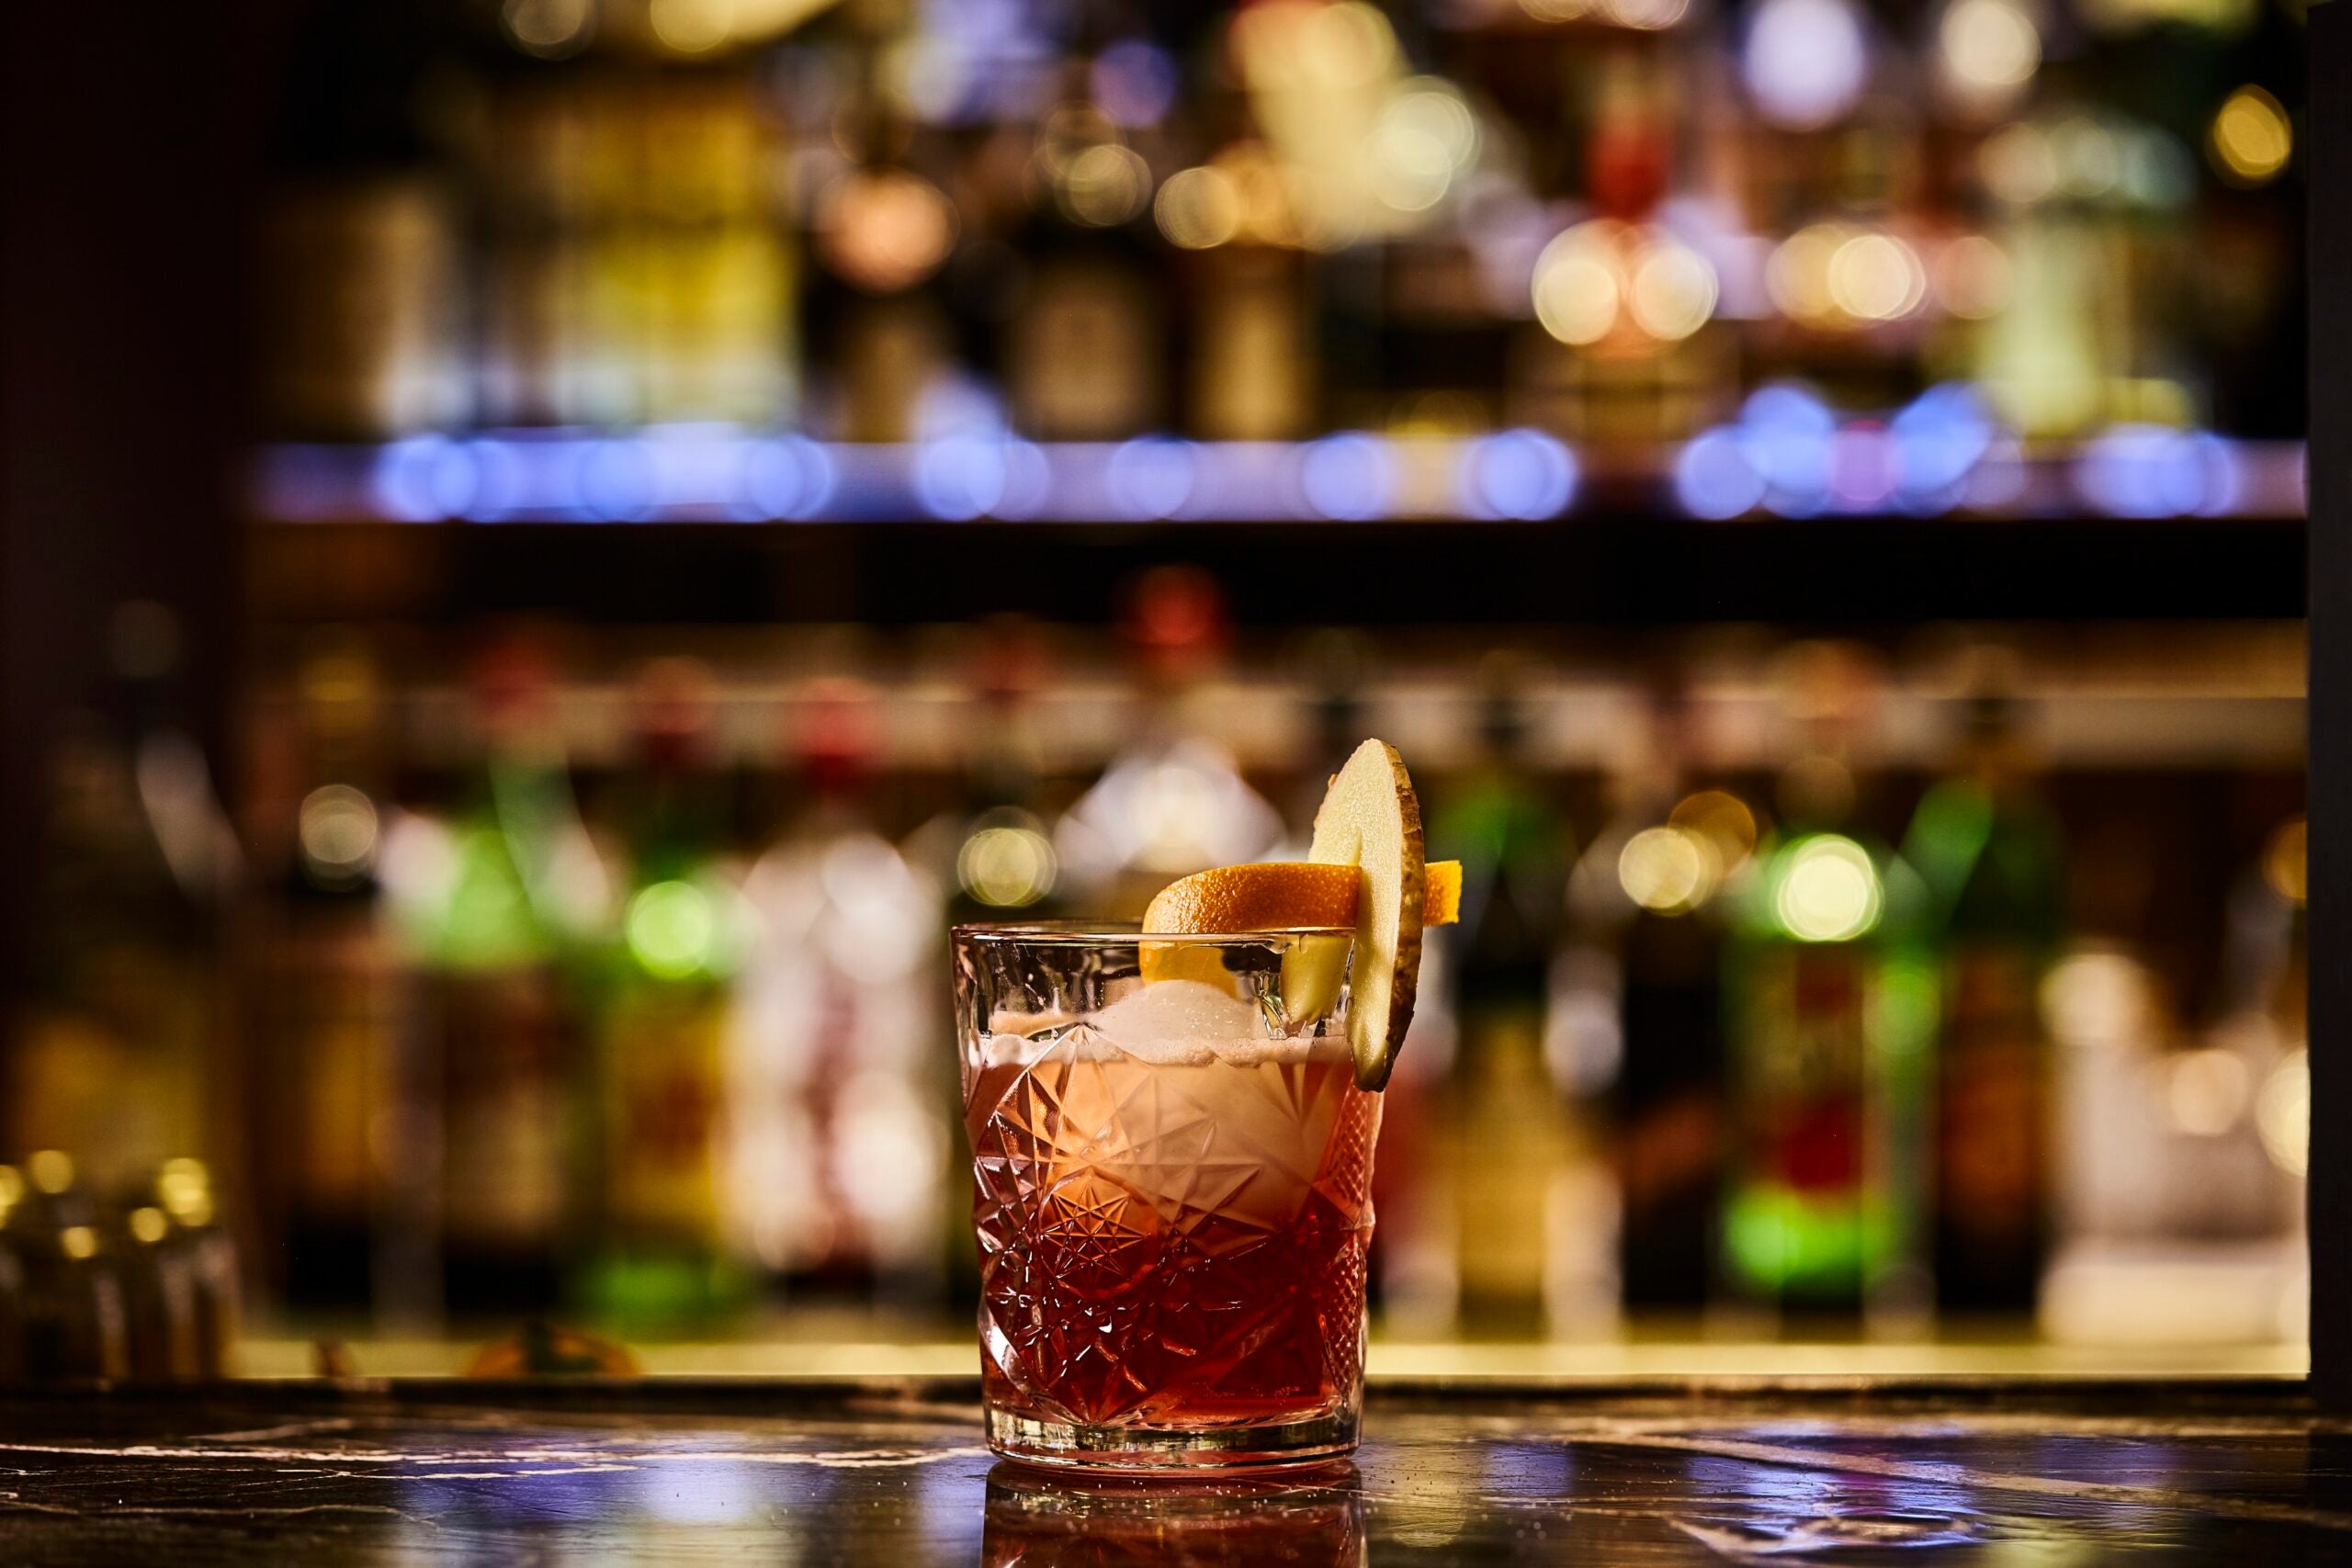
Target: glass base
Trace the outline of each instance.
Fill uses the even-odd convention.
[[[1326,1462],[1350,1455],[1358,1445],[1359,1416],[1352,1410],[1332,1411],[1295,1421],[1199,1427],[1106,1426],[1045,1421],[989,1407],[986,1412],[987,1439],[993,1452],[1027,1464],[1120,1473],[1221,1473]]]

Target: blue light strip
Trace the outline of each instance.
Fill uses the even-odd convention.
[[[277,445],[261,454],[254,496],[256,514],[270,522],[730,523],[1005,520],[1069,523],[1552,520],[1574,514],[1582,478],[1577,455],[1556,437],[1523,428],[1465,437],[1396,437],[1350,432],[1296,443],[1202,443],[1155,435],[1120,443],[1038,444],[1003,435],[960,435],[910,445],[851,445],[720,424],[671,424],[615,433],[557,429],[416,435],[380,445]],[[1668,450],[1659,509],[1704,519],[1751,515],[2300,516],[2304,512],[2301,444],[2238,442],[2202,433],[2120,426],[2057,457],[2027,453],[1959,392],[1938,389],[1888,419],[1842,420],[1794,389],[1769,388],[1752,397],[1738,419]]]

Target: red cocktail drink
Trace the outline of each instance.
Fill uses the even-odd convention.
[[[1291,932],[1203,940],[1232,965],[1222,978],[1142,979],[1133,935],[988,941],[958,940],[967,1128],[974,1160],[982,1285],[979,1327],[991,1442],[1001,1451],[1035,1461],[1163,1468],[1225,1468],[1326,1457],[1352,1448],[1362,1384],[1365,1251],[1373,1222],[1369,1186],[1381,1098],[1357,1089],[1344,1033],[1331,1018],[1292,1020],[1279,1003],[1283,954],[1306,939]],[[1186,975],[1221,974],[1217,963],[1193,963]]]

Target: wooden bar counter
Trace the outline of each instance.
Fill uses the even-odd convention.
[[[1364,1445],[1351,1465],[1206,1483],[1100,1482],[999,1463],[981,1446],[975,1379],[472,1381],[244,1382],[179,1391],[56,1391],[0,1396],[0,1564],[749,1562],[860,1565],[1200,1562],[2096,1564],[2118,1559],[2251,1564],[2352,1562],[2352,1423],[2313,1413],[2301,1379],[2063,1380],[1860,1378],[1553,1382],[1387,1381],[1371,1390]]]

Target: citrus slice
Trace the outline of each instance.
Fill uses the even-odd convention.
[[[1146,935],[1212,934],[1231,931],[1352,928],[1353,937],[1305,934],[1283,954],[1282,1003],[1294,1027],[1320,1018],[1335,1006],[1343,985],[1352,985],[1347,1022],[1358,1084],[1374,1091],[1385,1086],[1411,1017],[1418,987],[1422,926],[1457,919],[1462,885],[1459,862],[1425,863],[1418,800],[1399,754],[1384,741],[1367,740],[1332,777],[1317,816],[1310,863],[1265,863],[1214,868],[1173,883],[1154,898],[1142,923]],[[1138,954],[1144,980],[1192,979],[1235,990],[1220,953],[1212,947],[1146,942]]]
[[[1398,752],[1387,743],[1374,739],[1364,742],[1332,778],[1317,815],[1310,856],[1315,862],[1356,867],[1360,877],[1352,952],[1346,961],[1350,991],[1348,1027],[1359,1087],[1375,1090],[1385,1087],[1411,1018],[1417,993],[1422,939],[1420,915],[1428,899],[1423,835],[1417,795]],[[1304,1004],[1318,998],[1291,987],[1316,979],[1332,984],[1329,959],[1320,976],[1310,976],[1308,953],[1300,953],[1297,976],[1285,964],[1285,991],[1293,1017],[1312,1016]]]
[[[1141,923],[1145,934],[1204,934],[1324,928],[1353,930],[1363,877],[1354,866],[1306,862],[1270,862],[1211,868],[1172,883],[1153,898]],[[1312,1020],[1334,1005],[1345,976],[1349,944],[1346,939],[1306,937],[1284,955],[1284,1013],[1295,1021]],[[1233,994],[1236,987],[1219,953],[1213,947],[1147,942],[1140,949],[1140,973],[1147,984],[1177,978],[1204,982]],[[1462,881],[1461,862],[1428,862],[1421,921],[1424,926],[1455,923],[1459,918]]]
[[[1309,928],[1354,928],[1363,879],[1353,865],[1309,862],[1264,862],[1213,868],[1173,882],[1154,897],[1143,919],[1146,933],[1211,933]],[[1453,923],[1459,917],[1461,863],[1428,862],[1420,923],[1425,926]]]

